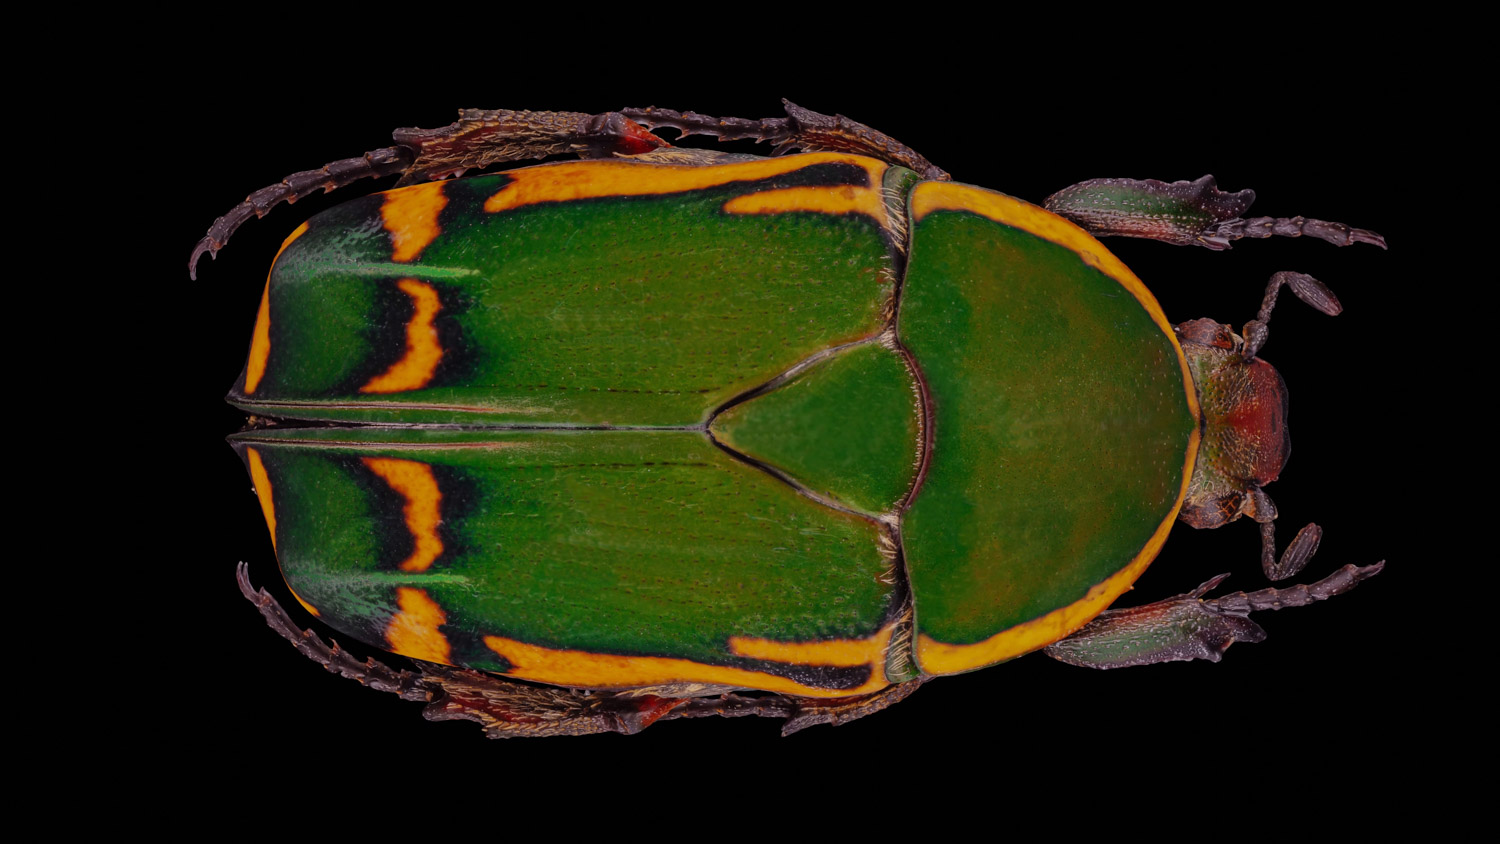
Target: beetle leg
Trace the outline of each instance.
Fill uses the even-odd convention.
[[[662,716],[662,720],[716,716],[729,717],[753,716],[783,718],[782,736],[788,736],[805,728],[820,724],[841,725],[883,710],[907,697],[924,682],[923,677],[891,686],[871,694],[845,698],[822,699],[770,694],[748,695],[733,693],[712,697],[692,697]]]
[[[489,738],[579,735],[608,732],[635,734],[687,703],[689,699],[610,692],[593,692],[520,683],[470,670],[424,663],[424,677],[441,687],[441,691],[423,712],[425,718],[435,721],[462,719],[480,723]]]
[[[422,673],[394,669],[372,658],[360,662],[337,645],[324,642],[314,631],[300,629],[271,595],[250,585],[247,563],[239,563],[236,576],[242,594],[256,606],[271,627],[303,654],[329,671],[407,700],[427,702],[423,715],[429,720],[470,720],[480,724],[489,738],[577,735],[607,732],[634,734],[657,721],[677,718],[758,716],[784,718],[783,736],[816,724],[842,724],[882,710],[908,696],[923,682],[919,679],[897,684],[869,695],[830,699],[801,698],[776,694],[746,695],[730,693],[707,697],[682,697],[641,691],[589,691],[523,683],[471,670],[413,660]]]
[[[1343,246],[1364,242],[1386,248],[1385,240],[1374,232],[1337,223],[1301,217],[1281,218],[1264,217],[1242,218],[1256,197],[1252,189],[1229,193],[1218,190],[1214,178],[1207,175],[1196,180],[1167,183],[1158,180],[1098,179],[1084,181],[1055,193],[1045,201],[1045,208],[1070,220],[1097,236],[1125,236],[1152,239],[1178,245],[1198,245],[1214,250],[1230,249],[1231,241],[1246,237],[1258,238],[1310,236]]]
[[[1278,561],[1276,554],[1275,531],[1274,524],[1277,514],[1275,506],[1267,494],[1259,487],[1251,487],[1245,513],[1259,523],[1261,540],[1261,559],[1263,571],[1268,579],[1274,581],[1283,580],[1300,572],[1317,550],[1322,538],[1322,528],[1313,522],[1304,526],[1285,550]]]
[[[716,137],[721,141],[748,140],[778,144],[774,155],[794,147],[806,152],[845,152],[865,155],[912,169],[928,180],[950,180],[951,176],[911,148],[884,133],[840,115],[828,116],[804,108],[782,99],[788,117],[756,120],[717,117],[654,107],[621,109],[620,114],[652,129],[664,127],[676,129],[683,135],[702,135]]]
[[[1245,342],[1241,354],[1243,359],[1248,361],[1254,358],[1268,337],[1268,323],[1279,293],[1283,286],[1291,289],[1298,298],[1326,315],[1335,316],[1342,312],[1342,305],[1328,287],[1313,277],[1301,273],[1282,271],[1273,274],[1269,282],[1257,317],[1244,325],[1242,333]]]
[[[250,585],[247,565],[241,562],[236,572],[240,590],[258,609],[271,627],[304,655],[331,671],[375,689],[394,693],[406,700],[428,702],[423,715],[430,720],[466,719],[481,723],[489,737],[572,735],[605,732],[636,733],[683,703],[687,699],[605,692],[592,694],[566,688],[537,686],[506,680],[478,672],[412,660],[423,669],[421,673],[393,669],[372,658],[361,662],[335,644],[325,643],[314,631],[300,629],[271,595]]]
[[[538,159],[551,155],[575,154],[583,158],[604,158],[620,155],[637,155],[670,145],[616,111],[597,114],[468,109],[461,111],[459,121],[439,129],[401,128],[392,135],[397,144],[412,150],[417,157],[400,181],[401,185],[459,175],[464,171],[500,163]]]
[[[368,152],[361,157],[338,160],[317,169],[294,173],[278,183],[253,192],[245,200],[215,221],[206,234],[195,246],[189,260],[190,278],[196,280],[196,267],[204,252],[214,257],[227,243],[234,232],[252,217],[262,217],[281,202],[293,203],[319,189],[328,192],[366,178],[379,178],[407,171],[414,158],[412,151],[401,147],[389,147]]]
[[[1264,630],[1248,617],[1251,612],[1309,605],[1345,593],[1362,581],[1381,572],[1383,561],[1363,568],[1348,564],[1327,578],[1308,585],[1298,585],[1283,589],[1270,588],[1250,593],[1238,592],[1207,600],[1202,597],[1228,575],[1218,575],[1187,594],[1139,607],[1108,610],[1067,638],[1045,648],[1046,654],[1065,663],[1096,668],[1113,668],[1197,659],[1219,662],[1224,651],[1236,641],[1259,642],[1266,637]]]
[[[406,700],[427,701],[432,698],[432,691],[421,677],[412,672],[393,669],[372,658],[361,663],[334,643],[329,645],[310,629],[304,631],[298,627],[274,598],[264,590],[257,590],[250,584],[247,563],[239,562],[237,569],[237,580],[241,593],[255,605],[272,629],[288,640],[300,653],[323,666],[327,670],[381,691],[392,692]]]
[[[718,118],[651,107],[598,114],[469,109],[460,111],[460,120],[439,129],[405,128],[392,133],[396,145],[291,175],[280,183],[258,190],[217,220],[194,248],[189,261],[190,278],[196,279],[196,267],[204,252],[215,257],[237,229],[252,217],[262,217],[279,202],[291,203],[317,189],[328,192],[362,179],[401,174],[398,186],[440,179],[500,163],[539,159],[558,154],[575,154],[586,159],[641,155],[672,146],[644,127],[672,127],[684,134],[712,135],[722,140],[747,139],[778,144],[777,153],[795,147],[807,151],[839,151],[867,155],[911,168],[929,179],[947,180],[952,177],[910,148],[887,135],[839,115],[826,116],[783,100],[788,117],[754,121],[737,118]],[[691,154],[673,159],[656,159],[671,163],[705,163]]]
[[[252,217],[262,217],[280,202],[292,203],[318,189],[328,192],[362,179],[402,174],[398,186],[429,181],[498,163],[537,159],[556,154],[575,154],[587,158],[639,154],[670,145],[616,112],[591,115],[583,113],[469,109],[460,112],[460,119],[446,127],[430,130],[416,128],[398,129],[392,135],[397,145],[366,153],[363,157],[340,160],[318,169],[295,173],[279,183],[257,191],[217,220],[195,247],[189,261],[190,277],[196,279],[196,265],[205,252],[214,257],[227,243],[231,235]]]

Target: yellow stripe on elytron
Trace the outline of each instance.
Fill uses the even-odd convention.
[[[270,327],[269,296],[270,274],[269,272],[252,337],[252,343],[247,367],[244,391],[246,395],[253,393],[265,372],[270,352]],[[308,231],[308,223],[304,222],[293,231],[284,241],[272,262],[272,273],[276,262],[289,245]]]
[[[416,259],[424,249],[438,237],[441,231],[438,221],[439,215],[448,202],[445,192],[445,182],[435,181],[386,192],[381,212],[384,228],[391,234],[394,247],[391,259],[402,264]]]
[[[263,514],[269,530],[274,550],[276,545],[276,520],[272,496],[272,488],[262,460],[257,450],[253,448],[247,448],[246,453],[253,485],[260,503]]]
[[[397,587],[396,594],[399,611],[391,620],[384,635],[392,651],[408,657],[451,666],[451,645],[438,628],[446,622],[446,613],[423,589],[409,587]]]
[[[808,642],[788,642],[766,639],[736,636],[729,638],[730,651],[738,656],[790,664],[843,667],[868,665],[878,674],[882,673],[894,625],[889,625],[868,639],[842,639]]]
[[[1028,622],[1013,627],[978,643],[957,645],[940,642],[925,634],[918,634],[916,652],[917,662],[924,672],[936,675],[956,673],[990,665],[1020,656],[1058,641],[1085,625],[1127,591],[1158,553],[1174,526],[1192,477],[1200,439],[1199,428],[1195,425],[1190,435],[1181,486],[1175,504],[1144,547],[1126,566],[1103,582],[1092,587],[1082,599]]]
[[[506,172],[513,181],[486,201],[485,211],[496,213],[532,204],[616,196],[659,195],[705,189],[739,181],[759,180],[826,163],[845,163],[860,167],[869,174],[869,188],[857,188],[873,197],[858,204],[835,198],[824,200],[822,205],[812,198],[816,193],[838,192],[839,188],[804,188],[767,190],[762,193],[782,196],[779,200],[769,200],[766,207],[737,213],[772,213],[778,211],[809,210],[840,214],[852,210],[866,211],[885,226],[886,214],[881,192],[882,180],[887,165],[874,159],[838,153],[821,153],[764,159],[752,162],[711,166],[658,165],[619,161],[592,161],[556,164]],[[729,204],[747,198],[739,196]],[[772,207],[779,201],[786,207]]]
[[[805,685],[781,676],[752,670],[703,664],[686,659],[599,654],[573,650],[551,649],[497,636],[485,636],[485,644],[510,663],[511,669],[505,674],[516,678],[560,685],[593,688],[626,688],[681,683],[698,683],[764,690],[808,697],[843,697],[868,694],[890,685],[882,670],[873,670],[869,680],[855,688],[829,689]]]
[[[363,458],[363,462],[406,500],[403,513],[406,525],[415,540],[415,551],[398,567],[407,572],[425,572],[443,550],[443,544],[436,532],[441,520],[440,508],[442,496],[429,464],[414,461],[390,458]]]
[[[375,377],[359,389],[364,393],[391,393],[420,389],[430,382],[444,354],[434,321],[441,308],[441,301],[435,288],[428,284],[409,278],[398,281],[398,287],[413,299],[414,313],[407,325],[406,351],[403,357],[382,374]]]
[[[246,449],[253,484],[262,508],[263,514],[268,526],[274,550],[276,543],[276,522],[272,497],[272,488],[261,457],[255,448]],[[321,616],[320,612],[288,586],[293,596],[306,611],[315,616]]]
[[[735,214],[767,214],[803,211],[835,214],[861,213],[871,217],[883,228],[889,228],[886,202],[879,188],[859,187],[845,185],[832,188],[800,187],[769,190],[736,197],[723,205],[724,212]]]

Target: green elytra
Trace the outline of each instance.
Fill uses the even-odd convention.
[[[911,219],[912,173],[889,167],[881,185],[892,224],[863,213],[725,213],[729,199],[791,188],[871,188],[869,171],[823,157],[783,174],[662,195],[545,202],[490,214],[482,203],[510,184],[510,174],[445,184],[441,234],[411,262],[393,262],[376,195],[321,214],[282,254],[268,287],[271,357],[253,395],[231,394],[237,406],[282,418],[377,423],[386,427],[284,428],[236,435],[235,448],[259,454],[275,500],[277,552],[291,588],[329,624],[369,643],[388,648],[400,588],[420,588],[445,613],[440,628],[453,663],[507,674],[515,668],[496,638],[557,650],[674,659],[771,675],[829,694],[917,676],[924,668],[909,644],[920,636],[951,644],[973,644],[1074,603],[1132,562],[1177,507],[1194,420],[1176,345],[1140,300],[1069,247],[967,211],[941,210]],[[397,286],[405,278],[431,285],[443,303],[434,327],[445,356],[422,389],[385,395],[360,390],[403,355],[414,304]],[[402,571],[416,541],[406,513],[412,502],[369,468],[372,457],[425,464],[441,494],[440,552],[423,571]],[[742,642],[872,641],[891,630],[882,665],[771,659]]]

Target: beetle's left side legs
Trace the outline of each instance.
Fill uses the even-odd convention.
[[[1228,575],[1217,576],[1191,592],[1145,606],[1107,610],[1072,635],[1044,649],[1048,655],[1065,663],[1096,668],[1113,668],[1197,659],[1219,662],[1224,651],[1236,641],[1259,642],[1267,635],[1249,616],[1250,612],[1301,606],[1325,600],[1353,589],[1358,583],[1381,572],[1383,561],[1363,568],[1348,564],[1329,577],[1309,585],[1298,585],[1283,589],[1270,588],[1250,593],[1238,592],[1206,600],[1202,597]]]
[[[1245,237],[1259,238],[1311,236],[1341,246],[1364,242],[1385,248],[1385,240],[1374,232],[1339,223],[1303,218],[1242,217],[1256,197],[1253,189],[1229,193],[1218,190],[1212,175],[1193,180],[1167,183],[1156,180],[1110,179],[1091,179],[1058,191],[1045,201],[1045,208],[1070,220],[1096,236],[1126,236],[1157,240],[1176,245],[1198,245],[1214,250],[1229,249],[1232,241]]]

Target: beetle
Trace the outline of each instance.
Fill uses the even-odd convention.
[[[856,123],[800,110],[788,105],[789,118],[777,121],[744,121],[742,130],[806,149],[853,143],[858,151],[878,155],[876,159],[855,159],[841,153],[824,153],[820,159],[768,159],[760,162],[691,151],[682,151],[654,141],[630,121],[723,134],[724,122],[659,110],[629,110],[603,115],[525,116],[525,113],[467,113],[459,123],[420,138],[410,132],[398,133],[397,139],[415,146],[398,146],[390,154],[338,164],[316,177],[292,177],[284,185],[274,187],[216,224],[199,251],[215,251],[238,223],[262,210],[268,199],[279,193],[279,199],[313,188],[338,183],[349,177],[406,172],[407,178],[418,181],[449,174],[445,168],[455,169],[489,163],[488,139],[498,135],[505,139],[538,131],[561,131],[565,136],[553,147],[525,149],[525,158],[562,148],[580,148],[589,155],[626,154],[636,159],[688,167],[674,170],[652,169],[649,176],[635,176],[636,183],[662,182],[667,172],[691,182],[671,189],[674,193],[724,191],[728,185],[755,184],[755,189],[734,196],[742,205],[765,199],[776,192],[795,192],[812,186],[825,194],[856,194],[864,187],[866,196],[856,196],[864,205],[857,210],[842,208],[831,214],[826,207],[780,207],[773,210],[744,212],[742,209],[728,213],[764,220],[767,216],[823,215],[840,217],[840,225],[852,217],[875,219],[881,216],[881,203],[885,203],[887,222],[865,233],[886,244],[880,260],[889,260],[888,266],[866,266],[859,270],[891,289],[868,308],[867,321],[850,334],[856,338],[855,343],[832,343],[820,339],[809,353],[807,350],[792,357],[793,365],[772,364],[772,377],[749,378],[754,387],[723,388],[727,393],[710,402],[713,419],[683,433],[694,437],[711,434],[709,441],[734,463],[736,472],[752,467],[762,482],[782,485],[776,488],[800,505],[803,499],[824,511],[847,514],[848,521],[862,522],[878,532],[885,529],[883,546],[879,541],[856,581],[895,582],[893,588],[875,602],[881,607],[881,640],[876,648],[893,680],[912,670],[911,665],[891,667],[890,661],[906,659],[921,650],[920,638],[917,646],[900,643],[900,637],[911,633],[909,622],[900,621],[902,613],[909,613],[912,592],[941,589],[941,585],[929,585],[926,590],[909,589],[902,585],[905,543],[913,540],[913,533],[897,534],[890,526],[922,500],[921,491],[935,489],[924,486],[934,445],[931,441],[934,425],[949,424],[929,417],[934,402],[927,377],[920,374],[921,352],[912,352],[910,337],[899,336],[893,330],[896,292],[911,276],[905,260],[915,265],[921,250],[923,223],[945,219],[944,209],[913,212],[916,228],[910,232],[900,232],[900,213],[893,213],[887,199],[892,195],[913,200],[921,189],[923,195],[941,195],[947,191],[945,176],[908,149]],[[421,676],[358,664],[319,648],[314,640],[294,635],[289,619],[263,595],[253,596],[277,628],[288,634],[308,653],[346,673],[361,675],[367,682],[399,691],[402,695],[435,702],[429,707],[429,715],[473,718],[483,722],[492,736],[538,732],[534,727],[535,718],[511,718],[516,705],[484,706],[475,703],[475,698],[517,695],[567,725],[556,731],[573,732],[603,729],[634,732],[660,717],[681,717],[684,715],[749,713],[787,717],[789,730],[817,722],[837,722],[886,706],[920,684],[922,677],[917,674],[903,684],[873,688],[870,686],[812,677],[818,673],[811,658],[800,663],[785,659],[785,652],[753,652],[754,647],[770,647],[768,637],[738,637],[745,640],[759,639],[755,644],[738,643],[738,649],[720,662],[757,663],[761,669],[767,664],[792,665],[795,671],[785,669],[780,676],[794,685],[779,684],[770,689],[775,694],[756,696],[729,693],[723,689],[753,687],[754,679],[743,674],[712,674],[692,678],[649,676],[649,681],[627,680],[623,685],[652,687],[653,694],[595,694],[582,697],[571,692],[537,691],[534,686],[474,686],[474,683],[488,683],[477,679],[479,676],[425,667]],[[443,545],[438,529],[421,527],[466,518],[445,512],[431,512],[432,492],[418,487],[436,486],[439,500],[464,500],[465,494],[453,491],[465,483],[461,469],[450,466],[424,475],[416,467],[422,461],[406,460],[397,455],[401,448],[413,453],[415,432],[421,431],[424,438],[437,435],[434,428],[387,429],[374,435],[381,456],[359,455],[358,448],[350,448],[350,442],[371,438],[370,429],[320,428],[318,430],[285,425],[251,429],[235,439],[237,449],[243,454],[259,491],[275,536],[274,511],[291,512],[298,517],[312,517],[312,507],[271,503],[274,472],[294,478],[298,472],[284,468],[267,468],[264,456],[279,447],[288,451],[302,450],[318,455],[315,460],[349,465],[321,470],[324,475],[343,473],[346,486],[354,490],[346,502],[360,496],[374,502],[382,498],[387,517],[369,532],[396,534],[388,549],[379,553],[391,558],[379,564],[387,569],[412,571],[415,566],[434,566],[444,553],[451,553],[444,547],[433,554],[421,546]],[[786,411],[764,408],[801,389],[817,397],[817,390],[829,390],[826,384],[842,384],[849,377],[833,370],[847,366],[845,373],[883,372],[884,393],[867,399],[876,406],[895,407],[917,395],[925,415],[915,417],[914,426],[922,430],[907,435],[907,447],[916,442],[919,453],[910,463],[914,467],[906,476],[884,481],[886,488],[880,488],[882,481],[871,481],[873,489],[838,488],[830,491],[823,479],[814,477],[817,471],[845,472],[849,470],[787,465],[797,458],[775,453],[777,436],[769,444],[745,445],[746,435],[742,430],[737,433],[730,421],[744,428],[744,416],[754,409],[762,418],[773,417]],[[555,193],[556,187],[544,187],[542,203],[572,206],[564,211],[581,210],[588,203],[605,204],[627,194],[633,199],[662,191],[654,187],[624,189],[612,185],[606,191],[589,186],[620,173],[644,170],[642,164],[586,163],[577,165],[549,165],[547,168],[512,172],[488,183],[426,182],[405,192],[367,202],[365,210],[347,212],[357,222],[324,228],[324,223],[315,223],[288,243],[288,261],[306,263],[297,250],[307,248],[311,240],[303,240],[309,230],[326,238],[350,239],[351,232],[378,230],[381,226],[371,226],[384,212],[372,213],[371,209],[400,205],[405,201],[388,197],[426,197],[413,203],[431,205],[434,197],[451,204],[464,191],[476,191],[473,198],[499,196],[514,185],[525,185],[539,172],[582,191],[586,196],[571,195],[563,203]],[[1233,221],[1247,203],[1244,198],[1218,192],[1211,183],[1179,183],[1178,185],[1120,181],[1084,183],[1062,193],[1048,207],[1072,214],[1097,234],[1141,234],[1133,228],[1141,219],[1127,215],[1123,223],[1110,221],[1095,211],[1103,204],[1115,203],[1107,210],[1118,210],[1122,203],[1146,201],[1171,204],[1171,211],[1201,216],[1219,214],[1209,225],[1215,228],[1206,236],[1201,228],[1187,233],[1179,229],[1151,233],[1157,239],[1193,242],[1196,238],[1232,237],[1242,232]],[[450,362],[466,354],[462,338],[444,337],[431,314],[455,310],[455,300],[446,299],[440,281],[423,291],[421,280],[402,285],[408,279],[389,279],[395,288],[384,293],[387,301],[370,306],[402,317],[372,331],[367,325],[351,333],[349,337],[385,334],[384,345],[405,352],[389,358],[378,366],[366,365],[369,370],[357,377],[359,390],[368,398],[427,388],[403,385],[399,377],[403,364],[433,353],[419,350],[420,343],[411,338],[422,332],[437,333],[440,360],[444,354]],[[1006,211],[997,211],[989,219],[1023,232],[1022,242],[1047,241],[1052,246],[1060,246],[1079,260],[1108,262],[1112,257],[1085,240],[1059,244],[1056,239],[1067,240],[1075,235],[1057,235],[1055,239],[1038,236],[1052,224],[1051,217],[1008,205]],[[311,417],[356,422],[403,422],[419,426],[452,425],[456,419],[440,415],[423,415],[427,410],[410,402],[392,402],[385,409],[348,411],[325,400]],[[260,387],[267,363],[260,363],[260,375],[254,362],[258,353],[253,342],[251,362],[238,385],[235,402],[259,415],[285,416],[289,420],[307,411],[292,405],[307,403],[293,392],[262,401],[251,394],[267,391]],[[1099,656],[1122,641],[1123,615],[1106,616],[1101,624],[1104,632],[1075,637],[1066,643],[1053,646],[1053,653],[1067,657],[1069,648],[1082,651],[1071,655],[1075,661],[1123,664],[1123,660]],[[1256,593],[1253,597],[1228,596],[1225,603],[1211,605],[1226,612],[1231,630],[1216,630],[1210,643],[1178,642],[1184,648],[1201,648],[1201,655],[1214,657],[1227,641],[1256,635],[1253,628],[1240,625],[1240,611],[1252,605],[1281,599],[1269,593]],[[1276,290],[1284,285],[1325,312],[1336,311],[1336,302],[1319,283],[1297,274],[1276,275],[1258,321],[1262,325],[1243,332],[1257,348],[1264,323],[1267,321]],[[426,595],[429,604],[412,603],[410,608],[402,606],[399,589],[411,590],[415,587],[395,587],[398,593],[394,604],[381,609],[381,635],[375,644],[389,644],[392,631],[404,624],[422,627],[424,614],[429,619],[447,615],[440,602]],[[1196,506],[1206,514],[1198,517],[1200,521],[1222,520],[1225,513],[1266,515],[1270,505],[1257,485],[1254,489],[1242,489],[1226,497],[1235,499],[1231,505],[1224,495]],[[1317,545],[1316,529],[1300,533],[1287,552],[1269,555],[1268,573],[1287,577],[1303,564]],[[1124,567],[1132,572],[1128,578],[1116,579],[1106,592],[1114,593],[1094,601],[1061,622],[1062,627],[1074,629],[1122,590],[1155,551],[1133,554]],[[506,654],[492,642],[472,644],[474,648],[488,647],[505,662],[475,663],[469,664],[527,675],[513,670],[531,655],[514,647],[531,644],[509,637],[468,633],[474,640],[508,639]],[[1130,293],[1131,308],[1139,306],[1144,314],[1160,326],[1165,321],[1144,288],[1131,288],[1127,270],[1113,268],[1103,273],[1118,294],[1120,287]],[[1288,221],[1269,224],[1292,230],[1311,230],[1336,240],[1375,242],[1379,239],[1371,233],[1334,225]],[[1345,569],[1307,591],[1290,594],[1328,597],[1379,570],[1378,566]],[[920,661],[932,674],[977,668],[986,661],[997,661],[1018,654],[1003,649],[985,654],[978,661],[943,663],[936,649]],[[483,441],[485,448],[476,450],[504,453],[508,450],[498,445],[503,436],[494,431],[482,434],[442,432],[442,436],[452,437],[451,446],[461,451],[461,442]],[[1214,348],[1240,342],[1209,325],[1184,330],[1196,341],[1197,347]],[[394,249],[389,260],[418,267],[415,256],[402,259],[400,239],[414,235],[396,233],[401,225],[390,225],[388,218],[380,238],[387,238],[387,249]],[[601,427],[603,425],[623,431],[641,425],[662,425],[662,421],[645,416],[621,422],[613,417],[573,427]],[[1205,606],[1194,597],[1165,602],[1154,609],[1159,616],[1183,613]],[[943,335],[946,316],[929,305],[929,345]],[[538,424],[503,415],[484,420],[511,428],[532,429]],[[571,686],[604,685],[561,675],[530,676]],[[446,654],[424,649],[421,641],[407,649],[412,653],[449,661],[452,651]],[[910,324],[919,320],[909,303],[914,299],[903,292],[900,308]],[[913,186],[920,180],[899,174],[892,161],[929,178],[915,189]],[[973,236],[929,235],[935,245],[940,239],[974,244]],[[1010,649],[1027,650],[1051,643],[1040,638],[1028,639]],[[823,664],[827,676],[837,675],[840,670],[867,664]],[[840,692],[831,703],[810,698],[813,693]],[[1172,520],[1159,518],[1153,527],[1152,542]],[[599,653],[580,648],[552,648],[555,651],[598,656]],[[559,717],[556,713],[573,711],[582,706],[590,711],[575,717]],[[437,248],[445,230],[417,249]],[[1268,482],[1279,470],[1279,465],[1267,469],[1260,481]],[[1161,332],[1156,342],[1172,346],[1170,331]],[[523,131],[505,128],[506,121],[521,121]],[[1186,403],[1198,395],[1192,390],[1182,390],[1182,397]],[[529,448],[545,437],[527,433]],[[494,215],[516,210],[519,206],[487,211]],[[598,648],[606,657],[622,657],[608,648]],[[1284,455],[1280,452],[1264,459],[1276,464]],[[304,360],[299,366],[337,365]],[[342,253],[338,261],[358,260],[358,256]],[[941,614],[930,607],[923,615],[931,619]],[[847,637],[836,645],[853,647],[854,639]],[[338,324],[338,319],[315,324],[317,328]],[[1180,359],[1177,376],[1182,377],[1186,359]],[[411,161],[401,157],[399,150],[412,151]],[[1195,453],[1196,445],[1183,445],[1184,453]],[[472,505],[487,512],[493,508],[488,503]],[[851,692],[857,692],[860,700],[842,700]],[[389,548],[400,546],[405,550],[393,557]],[[353,341],[347,340],[339,355],[351,349]],[[542,425],[568,424],[549,418]],[[696,682],[701,688],[684,688],[683,683]],[[961,404],[972,399],[951,399],[950,404]],[[838,238],[849,238],[849,232],[839,229]],[[798,231],[797,238],[812,237],[807,231]],[[457,160],[443,157],[458,149]],[[439,149],[441,153],[427,156],[426,149]],[[674,659],[670,656],[653,656],[640,659]],[[1163,653],[1154,653],[1147,661],[1163,658]],[[439,628],[449,627],[446,619],[434,625]],[[886,185],[883,191],[870,190],[876,184]],[[270,336],[269,330],[256,329],[258,335]],[[885,181],[888,177],[906,179],[898,183]],[[466,421],[482,417],[482,413],[465,417]],[[355,472],[364,472],[363,480],[355,480]],[[825,386],[809,387],[821,378]],[[1267,399],[1259,404],[1275,405],[1277,401]],[[810,450],[815,452],[828,447],[825,443]],[[451,227],[452,211],[443,226]],[[1161,625],[1153,630],[1180,629]],[[1269,538],[1263,543],[1266,548],[1274,548]],[[724,196],[716,195],[716,202],[724,203]],[[327,286],[316,295],[326,297]],[[889,418],[891,414],[875,414],[877,418]],[[317,442],[337,443],[326,448]],[[1244,355],[1247,360],[1255,358],[1254,352]],[[480,349],[469,347],[470,357]],[[404,212],[392,211],[392,217],[399,217]],[[936,500],[930,490],[926,501]],[[687,423],[677,423],[678,428],[689,428]],[[263,350],[268,342],[256,341]],[[469,360],[469,371],[478,365]],[[1184,430],[1195,429],[1195,424],[1188,424]],[[1005,214],[1020,214],[1022,217],[1005,217]],[[707,692],[706,697],[688,692]],[[425,508],[426,514],[411,515]],[[905,255],[907,242],[913,248]],[[263,305],[263,313],[269,312],[268,304]],[[989,196],[988,194],[966,194],[967,196]],[[831,592],[825,599],[839,597]],[[1279,388],[1267,386],[1273,394]],[[1272,376],[1266,376],[1266,383],[1271,384]],[[1131,310],[1136,319],[1145,319]],[[427,236],[415,234],[417,241]],[[1182,656],[1174,651],[1166,656]],[[963,424],[948,425],[950,430]],[[546,432],[554,436],[573,436]],[[1277,422],[1265,422],[1266,425],[1279,425]],[[620,413],[616,407],[607,412]],[[813,642],[827,647],[827,642]]]

